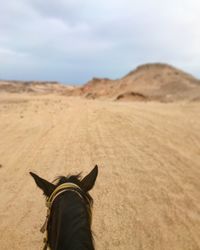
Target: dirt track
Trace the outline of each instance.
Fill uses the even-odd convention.
[[[131,103],[122,103],[89,101],[72,98],[50,96],[42,97],[21,95],[0,95],[0,102],[0,245],[0,250],[32,250],[41,249],[43,236],[39,231],[46,214],[42,193],[35,185],[28,173],[31,170],[52,181],[57,175],[80,172],[87,173],[95,164],[99,164],[99,174],[95,188],[91,193],[94,199],[93,222],[94,237],[97,250],[185,250],[195,250],[200,249],[200,110],[200,103],[183,104]]]

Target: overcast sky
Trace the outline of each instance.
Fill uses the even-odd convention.
[[[84,83],[94,76],[99,77],[120,78],[139,65],[149,62],[165,62],[181,68],[200,78],[200,1],[196,0],[108,0],[99,1],[91,0],[9,0],[1,2],[0,11],[0,79],[37,80],[57,80],[64,83]]]

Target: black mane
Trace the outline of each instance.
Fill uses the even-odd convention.
[[[56,187],[64,183],[70,182],[75,184],[79,186],[81,185],[81,173],[80,173],[76,175],[60,176],[56,177],[53,181],[53,182],[56,186]]]

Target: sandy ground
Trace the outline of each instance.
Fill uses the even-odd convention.
[[[38,189],[28,173],[31,170],[50,180],[61,174],[77,173],[81,171],[85,174],[90,171],[95,164],[99,164],[99,174],[95,188],[91,192],[95,202],[93,212],[93,227],[96,249],[101,250],[148,250],[196,250],[200,248],[200,103],[184,103],[170,104],[148,103],[123,103],[92,101],[70,98],[52,96],[2,95],[0,97],[0,228],[0,250],[8,250],[32,250],[41,249],[43,236],[39,231],[46,214],[43,193]]]

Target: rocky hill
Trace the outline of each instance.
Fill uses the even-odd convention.
[[[111,80],[106,78],[102,79],[94,78],[80,88],[73,91],[75,94],[79,94],[92,99],[101,98],[110,98],[116,100],[129,100],[146,101],[155,100],[159,101],[168,102],[179,100],[200,100],[200,81],[191,75],[188,74],[183,71],[176,68],[167,64],[156,63],[154,64],[148,64],[142,65],[138,67],[120,79],[116,80]]]

